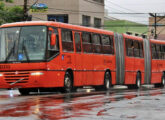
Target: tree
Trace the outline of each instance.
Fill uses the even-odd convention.
[[[23,8],[19,6],[10,7],[6,7],[4,3],[4,1],[3,3],[4,0],[1,0],[0,1],[1,1],[0,4],[0,24],[8,23],[15,22],[23,21],[23,14],[24,16],[23,12]],[[6,0],[5,1],[6,3],[7,2],[13,2],[13,0]]]
[[[14,1],[12,0],[0,0],[1,1],[3,1],[11,3]]]

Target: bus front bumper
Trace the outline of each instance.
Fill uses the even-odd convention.
[[[15,71],[13,72],[0,72],[0,88],[30,88],[51,87],[63,87],[63,80],[64,72],[50,71]]]

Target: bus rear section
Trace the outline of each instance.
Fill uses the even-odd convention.
[[[150,40],[151,52],[151,69],[152,67],[151,72],[151,84],[155,84],[156,87],[164,86],[165,84],[165,43],[164,41],[156,40]]]
[[[125,79],[124,84],[131,88],[133,87],[134,88],[138,88],[143,84],[145,83],[144,80],[145,67],[144,52],[143,45],[144,47],[143,39],[139,37],[132,36],[123,34],[124,45],[124,49],[125,53],[124,52],[125,59],[124,57],[125,62],[124,67],[125,65],[124,73],[125,71]]]

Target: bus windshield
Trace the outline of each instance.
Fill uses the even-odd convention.
[[[37,61],[41,61],[45,60],[46,47],[47,33],[47,27],[45,26],[23,26],[25,27],[20,27],[2,28],[0,30],[0,62],[26,62]]]

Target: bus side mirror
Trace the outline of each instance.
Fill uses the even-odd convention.
[[[56,44],[56,34],[53,33],[51,36],[50,46],[51,44],[51,46],[55,46]]]

